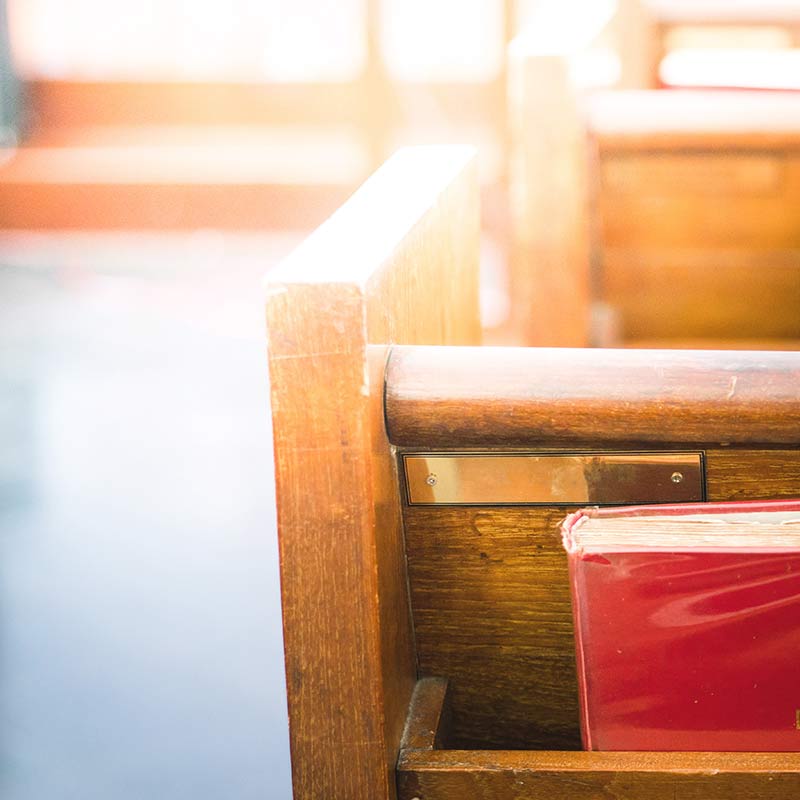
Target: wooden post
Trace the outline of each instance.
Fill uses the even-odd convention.
[[[509,46],[509,100],[511,127],[510,199],[512,218],[511,315],[520,343],[539,346],[583,346],[588,344],[590,299],[589,276],[589,203],[586,138],[576,90],[571,83],[567,55],[545,51],[523,34]]]
[[[618,8],[612,24],[614,29],[621,70],[618,88],[637,89],[656,88],[660,83],[658,71],[663,54],[663,31],[643,0],[618,0]]]
[[[428,147],[403,150],[382,167],[360,190],[268,278],[266,299],[290,732],[295,800],[378,800],[395,797],[394,773],[405,716],[417,675],[408,599],[397,478],[383,417],[383,373],[389,343],[478,343],[480,338],[477,282],[479,231],[477,175],[473,152],[466,148]]]

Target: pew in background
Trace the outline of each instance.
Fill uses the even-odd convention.
[[[512,298],[521,339],[529,344],[575,344],[576,328],[595,344],[686,346],[793,347],[800,338],[800,139],[800,96],[789,92],[715,91],[605,91],[583,94],[573,87],[566,54],[546,52],[522,36],[509,49],[512,148],[511,197],[513,227]],[[577,242],[589,241],[587,258],[576,255]],[[555,296],[563,316],[558,315],[549,301]]]
[[[568,493],[534,504],[500,502],[493,459],[590,453],[621,458],[695,459],[697,489],[708,500],[784,497],[800,494],[800,354],[707,352],[475,347],[479,337],[477,304],[478,216],[474,163],[460,147],[404,150],[386,165],[268,279],[266,294],[287,675],[295,798],[481,800],[586,799],[607,796],[628,800],[693,796],[715,800],[737,796],[781,800],[800,791],[800,753],[581,753],[568,576],[556,523],[580,500]],[[469,502],[437,501],[437,493],[465,457],[477,459],[486,478]]]
[[[614,16],[605,34],[616,48],[620,59],[620,77],[616,87],[627,89],[649,89],[672,84],[668,74],[662,74],[662,63],[674,53],[686,48],[698,48],[708,51],[707,56],[713,58],[713,52],[740,49],[766,49],[768,58],[771,51],[795,48],[800,45],[800,5],[786,0],[775,2],[698,0],[619,0]],[[737,84],[735,76],[739,71],[731,71],[727,76],[725,69],[702,73],[712,78],[703,86],[721,86],[754,85],[748,81],[760,80],[757,76],[746,76],[746,84]],[[779,84],[787,79],[778,73],[774,78]]]
[[[743,49],[763,50],[760,57],[770,59],[774,52],[798,47],[800,43],[800,6],[791,0],[768,1],[742,0],[735,2],[698,1],[650,0],[645,3],[646,27],[640,28],[640,33],[650,34],[653,40],[648,49],[652,59],[650,71],[652,78],[650,86],[673,85],[668,72],[661,69],[663,60],[679,54],[682,48],[710,48],[709,57],[715,49],[721,51]],[[759,86],[769,88],[771,79],[742,73],[733,68],[727,76],[724,68],[708,74],[704,86]],[[781,75],[779,66],[774,78],[776,87],[785,83],[791,76]],[[737,74],[741,74],[745,82],[737,83]],[[720,84],[714,81],[713,75],[719,75]]]

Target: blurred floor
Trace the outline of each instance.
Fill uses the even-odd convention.
[[[295,234],[235,236],[204,233],[192,235],[2,235],[0,239],[0,791],[4,800],[96,799],[242,800],[291,797],[281,637],[273,476],[261,292],[262,273],[299,239]]]

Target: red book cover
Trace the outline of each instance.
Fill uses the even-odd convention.
[[[575,629],[583,743],[588,750],[740,751],[800,751],[800,501],[590,509],[576,512],[564,521],[562,531],[569,562]]]

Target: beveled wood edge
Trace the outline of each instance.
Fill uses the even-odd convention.
[[[786,774],[800,777],[800,753],[658,751],[550,751],[410,750],[401,752],[401,759],[398,765],[398,772],[443,772],[480,770],[484,772],[576,773],[681,774],[713,777],[721,774],[766,775]]]
[[[444,678],[428,677],[418,679],[411,699],[406,724],[401,742],[399,758],[403,759],[405,753],[412,751],[430,751],[441,747],[442,730],[446,715],[448,680]]]

